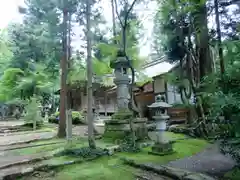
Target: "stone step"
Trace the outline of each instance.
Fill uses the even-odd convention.
[[[9,168],[1,169],[0,172],[0,180],[4,180],[7,176],[8,178],[9,179],[16,179],[18,175],[19,176],[20,176],[28,172],[32,172],[35,168],[39,166],[40,165],[34,164],[23,164],[25,165],[14,166]]]
[[[56,132],[38,132],[36,133],[32,132],[34,133],[24,134],[13,135],[5,136],[0,136],[0,146],[13,145],[15,144],[26,143],[38,140],[44,140],[51,139],[56,136]]]
[[[4,151],[11,150],[20,149],[32,147],[42,146],[49,145],[64,143],[65,143],[64,141],[60,140],[59,141],[51,142],[40,144],[32,144],[26,143],[11,145],[4,146],[0,146],[0,151]]]
[[[53,156],[50,154],[37,154],[29,156],[30,155],[20,156],[7,156],[3,154],[2,153],[0,164],[0,170],[3,169],[9,168],[13,166],[21,165],[39,161],[51,158]]]
[[[136,176],[137,180],[175,180],[173,179],[172,178],[161,175],[158,175],[158,174],[147,171],[140,171]]]

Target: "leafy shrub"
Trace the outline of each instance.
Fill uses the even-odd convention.
[[[86,158],[95,158],[105,155],[109,154],[108,153],[108,151],[104,149],[100,148],[92,149],[88,147],[81,147],[83,148],[67,149],[66,149],[62,151],[55,155],[58,156],[74,156]]]
[[[76,111],[72,111],[72,123],[75,124],[83,124],[84,122],[84,118],[81,113],[81,112]],[[58,124],[60,113],[61,112],[56,112],[50,116],[48,121],[51,123],[55,123]]]
[[[50,123],[54,123],[58,124],[58,119],[55,115],[51,115],[50,117],[49,115],[48,122]]]
[[[203,95],[203,103],[205,107],[208,107],[208,112],[209,120],[218,125],[216,129],[216,135],[215,137],[221,141],[222,152],[230,154],[240,165],[240,156],[239,150],[240,146],[235,143],[230,143],[237,140],[239,144],[240,126],[240,71],[240,47],[240,43],[237,41],[227,45],[225,57],[225,73],[222,79],[220,72],[214,73],[205,78],[203,85],[205,87]]]

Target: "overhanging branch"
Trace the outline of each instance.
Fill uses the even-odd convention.
[[[219,2],[219,5],[222,6],[229,6],[235,4],[240,4],[240,0],[230,0],[232,1],[224,2]]]

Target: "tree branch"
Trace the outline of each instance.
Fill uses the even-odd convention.
[[[124,21],[125,25],[124,23],[125,27],[127,24],[127,19],[129,15],[129,14],[132,10],[134,6],[137,1],[138,0],[134,0],[131,5],[125,16],[125,23]]]
[[[224,2],[220,2],[219,5],[222,6],[229,6],[235,4],[239,4],[240,2],[240,0],[230,0],[232,1]]]
[[[124,25],[120,17],[120,15],[118,11],[118,9],[117,0],[114,0],[115,4],[115,10],[118,18],[120,22],[120,24],[123,28]]]

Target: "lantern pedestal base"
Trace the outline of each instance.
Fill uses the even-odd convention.
[[[158,142],[153,145],[152,149],[153,150],[148,153],[150,154],[162,156],[172,154],[176,152],[174,151],[172,146],[173,142],[169,142],[171,141],[167,142]]]

